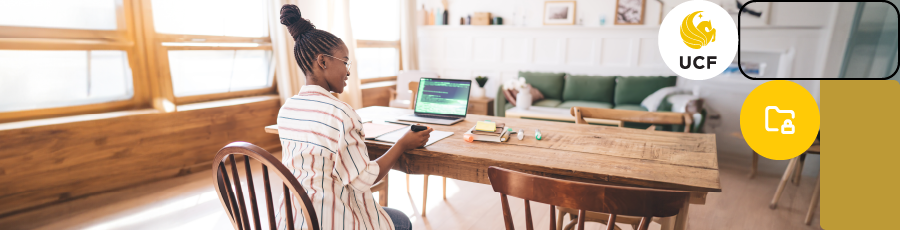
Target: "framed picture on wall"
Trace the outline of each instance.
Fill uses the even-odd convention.
[[[617,0],[616,12],[615,25],[640,25],[644,24],[644,15],[646,0]]]
[[[545,1],[544,21],[543,19],[544,25],[574,25],[575,19],[575,13],[576,1]]]

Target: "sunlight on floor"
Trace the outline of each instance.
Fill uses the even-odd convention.
[[[211,201],[217,201],[216,192],[212,191],[213,192],[206,192],[196,195],[184,198],[159,207],[152,208],[148,210],[129,215],[118,219],[86,228],[88,230],[122,229],[127,226],[143,222],[166,215],[177,212]],[[205,217],[187,224],[207,219]],[[211,217],[216,218],[212,214],[206,217]],[[193,230],[198,228],[189,228]],[[216,215],[220,215],[218,212]]]

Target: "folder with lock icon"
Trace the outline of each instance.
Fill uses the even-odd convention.
[[[795,127],[791,119],[795,118],[795,114],[793,110],[782,110],[775,106],[767,106],[765,109],[765,123],[767,131],[774,132],[781,131],[782,134],[795,134]],[[773,128],[769,126],[769,110],[774,110],[778,113],[790,114],[792,118],[788,119],[785,119],[783,123],[780,128]]]

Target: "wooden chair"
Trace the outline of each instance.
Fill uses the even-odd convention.
[[[416,98],[419,86],[419,82],[413,81],[414,82],[409,82],[408,87],[412,92],[410,105],[410,109],[415,109]],[[424,216],[426,215],[426,205],[427,197],[428,183],[429,175],[425,174],[424,177],[424,181],[422,206],[421,215]],[[440,177],[442,178],[443,190],[443,199],[446,200],[446,183],[447,179],[444,177]],[[407,174],[406,177],[407,192],[409,193],[409,174]]]
[[[250,159],[258,160],[262,167],[262,171],[267,217],[269,229],[276,229],[274,198],[272,194],[269,177],[269,169],[270,167],[283,182],[283,198],[285,202],[285,216],[292,216],[292,200],[289,195],[293,194],[297,200],[303,202],[299,205],[307,224],[307,229],[314,230],[319,230],[318,222],[311,202],[305,190],[299,182],[283,164],[271,154],[258,146],[244,142],[233,142],[218,151],[212,165],[216,190],[219,195],[220,201],[225,209],[235,229],[244,230],[261,229],[261,221],[251,169]],[[387,198],[387,176],[385,179],[372,187],[374,192],[377,187],[381,186],[379,204],[386,207]],[[242,186],[235,155],[242,155],[243,165],[246,185]],[[244,193],[244,186],[249,195],[250,210],[246,206]],[[288,229],[294,230],[293,218],[286,218]],[[230,164],[231,175],[229,176],[226,163]]]
[[[783,191],[789,180],[795,185],[799,185],[800,183],[801,176],[803,165],[808,154],[820,154],[820,141],[815,140],[808,150],[797,157],[790,160],[788,165],[777,188],[774,196],[770,203],[769,208],[772,209],[777,209],[777,203],[780,198]],[[820,183],[818,178],[816,185],[810,201],[810,203],[805,220],[805,224],[810,225],[819,201]],[[759,154],[754,151],[753,154],[754,162],[751,177],[750,175],[751,180],[755,175],[757,162]]]
[[[389,106],[399,108],[408,108],[412,102],[411,97],[407,93],[412,88],[408,88],[409,82],[416,82],[423,78],[440,78],[437,74],[433,72],[413,70],[401,70],[398,74],[396,78],[396,87],[390,89],[390,101]]]
[[[689,111],[689,113],[657,112],[636,111],[626,110],[577,107],[571,107],[570,112],[575,118],[576,124],[589,124],[584,118],[593,118],[619,121],[618,126],[623,127],[625,122],[629,122],[651,124],[648,130],[655,130],[655,125],[682,125],[685,127],[684,132],[690,132],[693,118],[690,113],[699,111]],[[573,218],[576,216],[581,217],[576,210],[570,208],[560,207],[557,222],[557,227],[563,229],[564,216],[568,214]],[[603,213],[588,212],[586,217],[587,221],[599,222],[605,224],[609,214]],[[635,228],[641,223],[639,218],[626,218],[618,218],[619,223],[623,223],[631,225]],[[695,107],[690,110],[699,110]]]
[[[507,195],[521,198],[525,200],[525,225],[528,230],[533,229],[530,201],[550,204],[550,219],[555,219],[555,210],[557,206],[577,209],[579,213],[577,228],[583,230],[586,215],[588,211],[610,213],[609,217],[606,221],[608,230],[615,229],[616,218],[620,215],[640,217],[639,229],[646,230],[653,217],[667,217],[677,215],[690,197],[690,192],[627,187],[576,182],[533,175],[491,166],[488,170],[488,175],[494,191],[500,192],[505,225],[507,230],[514,230],[511,213],[508,202]],[[551,222],[549,228],[553,230],[558,228]],[[577,224],[573,221],[569,226]]]
[[[691,113],[657,112],[636,111],[616,109],[589,108],[581,107],[571,107],[570,112],[575,118],[577,124],[589,124],[583,118],[594,118],[620,121],[618,126],[623,127],[625,122],[629,122],[651,124],[648,130],[655,130],[655,125],[682,125],[685,127],[684,132],[688,133],[690,132],[693,119]]]

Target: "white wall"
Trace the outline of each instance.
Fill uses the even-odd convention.
[[[577,74],[637,76],[642,75],[675,75],[661,60],[657,45],[658,25],[626,26],[611,26],[615,1],[577,1],[576,17],[584,20],[584,26],[542,26],[543,1],[533,0],[516,1],[508,0],[487,1],[465,0],[449,0],[448,4],[451,26],[421,26],[418,33],[420,68],[450,78],[469,79],[482,74],[490,77],[486,93],[491,97],[495,97],[498,84],[505,80],[514,79],[519,71],[563,72]],[[838,3],[772,3],[755,7],[770,14],[768,20],[753,18],[742,19],[741,40],[742,50],[753,51],[794,52],[791,70],[778,77],[821,77],[827,61],[825,57],[832,44],[835,23]],[[709,80],[695,81],[679,78],[678,85],[689,88],[699,87],[712,113],[722,115],[720,120],[709,120],[706,132],[717,133],[717,146],[721,157],[735,157],[749,160],[750,149],[740,136],[739,116],[742,102],[753,89],[764,82],[748,80],[742,76],[720,76]],[[482,11],[487,11],[504,18],[505,26],[458,26],[459,16]],[[794,81],[805,87],[819,101],[819,81]],[[783,170],[782,162],[761,160],[761,169]],[[683,0],[666,0],[664,9],[669,10]],[[648,9],[646,22],[658,22],[658,18]],[[436,0],[418,0],[430,7],[440,3]],[[520,11],[526,13],[524,22],[515,20]],[[606,26],[599,26],[600,15],[606,15]],[[647,7],[657,2],[650,0]]]

